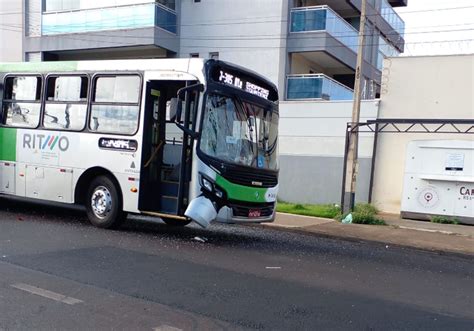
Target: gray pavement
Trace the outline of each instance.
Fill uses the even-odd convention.
[[[82,211],[49,206],[45,207],[0,198],[0,329],[129,330],[218,330],[233,329],[318,330],[365,329],[470,330],[474,329],[474,267],[469,256],[440,254],[370,242],[356,242],[261,227],[215,225],[205,231],[196,227],[173,228],[142,218],[130,220],[118,231],[96,229],[88,224]],[[196,236],[205,239],[205,244],[194,240]]]

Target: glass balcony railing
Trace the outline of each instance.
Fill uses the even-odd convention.
[[[381,10],[380,8],[381,15],[391,26],[391,27],[401,35],[403,36],[405,31],[405,23],[395,11],[390,3],[386,0],[381,0]]]
[[[77,10],[54,12],[44,12],[42,15],[42,34],[46,35],[78,33],[97,31],[140,28],[156,26],[176,34],[177,30],[177,23],[176,12],[158,3],[153,2],[149,3],[90,9]]]
[[[316,6],[312,7],[299,7],[291,9],[291,23],[290,32],[295,33],[310,32],[325,31],[334,37],[350,49],[357,53],[358,49],[358,31],[347,22],[329,7],[327,6]]]
[[[287,75],[287,100],[312,100],[316,99],[325,100],[353,100],[353,90],[327,76],[323,74],[309,74],[305,75]]]

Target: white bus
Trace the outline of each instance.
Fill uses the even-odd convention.
[[[278,94],[275,85],[255,73],[222,61],[195,59],[159,59],[155,60],[84,61],[78,62],[0,63],[0,194],[49,201],[85,205],[88,217],[93,225],[104,228],[117,227],[129,214],[142,214],[160,217],[169,225],[185,225],[193,221],[204,227],[215,221],[227,223],[246,222],[270,222],[274,220],[278,185]]]

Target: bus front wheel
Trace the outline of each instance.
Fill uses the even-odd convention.
[[[92,181],[87,194],[86,207],[87,215],[91,223],[95,226],[101,228],[117,228],[125,219],[127,214],[122,211],[122,205],[118,190],[114,182],[108,176],[99,176]]]

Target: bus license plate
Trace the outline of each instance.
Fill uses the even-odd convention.
[[[257,218],[261,216],[261,211],[259,210],[249,210],[248,217],[251,218]]]

